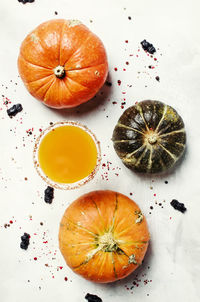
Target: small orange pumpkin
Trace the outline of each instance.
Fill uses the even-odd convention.
[[[149,234],[146,220],[136,203],[124,195],[111,191],[95,191],[86,194],[74,201],[66,210],[60,224],[59,239],[60,249],[64,257],[66,262],[73,271],[78,274],[91,281],[104,283],[111,282],[124,278],[136,269],[141,264],[147,249],[149,240]]]
[[[63,108],[74,107],[91,99],[103,85],[107,76],[108,70],[107,58],[105,49],[100,39],[78,20],[70,20],[58,19],[45,22],[40,25],[28,35],[22,43],[18,60],[18,67],[20,75],[27,89],[33,96],[41,101],[47,106],[55,108]]]

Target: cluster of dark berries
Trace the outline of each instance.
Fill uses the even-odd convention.
[[[145,40],[144,39],[141,43],[143,49],[148,52],[148,53],[153,54],[157,51],[156,50],[155,48],[152,44]]]
[[[102,299],[96,295],[94,295],[87,293],[87,295],[85,297],[86,300],[88,300],[88,302],[102,302]]]
[[[27,249],[29,245],[30,239],[30,235],[28,233],[24,233],[24,234],[25,235],[21,236],[21,240],[20,247],[22,249],[27,250]]]
[[[23,108],[21,104],[16,104],[14,105],[10,108],[7,110],[7,113],[9,117],[11,117],[15,116],[15,115],[23,110]]]
[[[45,189],[44,194],[45,194],[44,197],[45,202],[51,204],[54,197],[54,188],[53,188],[49,186]]]
[[[22,2],[23,4],[30,3],[34,2],[36,0],[18,0],[18,2]]]
[[[172,207],[177,210],[183,213],[187,210],[185,207],[183,203],[181,203],[178,201],[174,199],[173,199],[170,204],[171,204]]]

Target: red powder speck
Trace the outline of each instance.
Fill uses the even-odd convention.
[[[63,269],[63,267],[61,266],[58,268]]]
[[[8,222],[11,224],[13,224],[13,221],[11,220]]]
[[[115,66],[114,70],[117,71],[118,70]]]
[[[173,217],[170,217],[170,221],[172,218]]]
[[[37,257],[34,257],[35,262],[37,259]]]
[[[39,131],[42,132],[42,129],[40,127]]]
[[[125,67],[124,69],[123,67],[123,71],[126,71]]]
[[[128,40],[125,40],[125,43],[128,43]]]
[[[122,94],[126,94],[126,92],[122,92]]]
[[[121,109],[124,109],[124,107],[125,106],[121,105]]]
[[[47,241],[43,241],[44,244],[47,244],[49,242]]]
[[[154,195],[155,196],[156,196],[155,192]]]
[[[126,65],[129,65],[129,63],[130,62],[126,61]]]
[[[120,87],[121,84],[121,80],[118,80],[117,82]]]
[[[135,56],[138,57],[138,55]]]
[[[157,61],[157,58],[154,58],[154,61]]]
[[[53,280],[55,277],[56,276],[52,276]]]
[[[66,281],[69,279],[66,277],[63,279]]]

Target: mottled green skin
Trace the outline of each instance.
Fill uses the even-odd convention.
[[[112,138],[115,150],[118,155],[127,167],[138,172],[149,173],[160,173],[165,171],[170,168],[172,168],[182,155],[184,151],[186,142],[186,135],[183,120],[173,108],[158,101],[145,100],[129,108],[123,113],[114,129]],[[155,133],[158,139],[156,143],[150,144],[146,138],[149,132]]]

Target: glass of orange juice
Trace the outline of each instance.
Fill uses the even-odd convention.
[[[95,135],[85,126],[78,122],[66,121],[61,122],[57,122],[49,126],[48,128],[41,132],[40,136],[36,140],[33,153],[34,165],[38,173],[48,185],[58,189],[63,189],[67,190],[71,189],[75,189],[85,184],[93,178],[98,170],[100,164],[101,158],[100,144]]]

